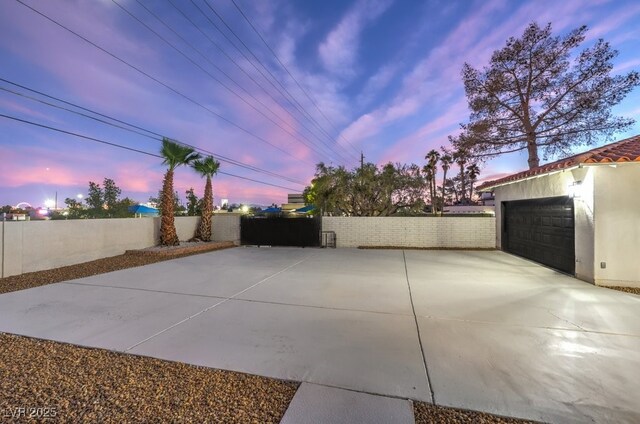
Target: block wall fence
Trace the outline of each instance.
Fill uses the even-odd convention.
[[[150,247],[159,244],[160,218],[124,218],[115,219],[56,220],[52,221],[14,221],[0,222],[0,276],[4,277],[70,265],[121,254],[128,250]],[[239,243],[240,237],[240,222],[239,215],[213,215],[213,241],[231,241]],[[176,217],[175,222],[177,232],[180,240],[188,240],[194,236],[199,217]]]
[[[70,265],[121,254],[128,250],[150,247],[159,244],[160,218],[127,218],[123,219],[106,219],[0,222],[0,276],[4,277]],[[447,248],[495,248],[495,217],[323,217],[322,222],[323,230],[336,232],[337,247],[380,246]],[[240,216],[234,214],[213,216],[213,240],[240,243]],[[199,217],[176,217],[175,223],[179,238],[184,241],[193,238]]]
[[[383,246],[446,248],[495,248],[495,217],[323,217],[323,231],[335,231],[336,235],[337,247]]]

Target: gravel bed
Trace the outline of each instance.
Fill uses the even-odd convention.
[[[606,288],[624,292],[637,295],[640,295],[640,287],[631,287],[611,286],[600,286]]]
[[[125,251],[126,254],[159,256],[172,256],[177,254],[190,253],[201,253],[223,249],[236,246],[232,241],[220,242],[202,242],[200,241],[196,242],[186,241],[174,246],[154,246],[143,249]]]
[[[176,422],[279,423],[298,387],[298,383],[287,382],[234,372],[200,367],[98,349],[94,349],[0,333],[0,422],[18,422],[33,421],[24,417],[12,419],[12,414],[18,415],[31,413],[42,422],[46,414],[56,422],[94,422],[113,423],[136,422]]]
[[[0,294],[65,281],[96,275],[123,269],[141,266],[177,258],[203,253],[202,251],[187,251],[179,250],[174,251],[170,254],[141,254],[137,251],[130,252],[120,255],[53,269],[27,273],[10,277],[0,278]],[[208,251],[234,247],[232,243],[227,244],[219,244],[216,249],[210,249]]]
[[[421,402],[414,402],[413,405],[416,424],[534,424],[537,422],[513,418],[500,416],[474,411],[464,410],[439,406]]]

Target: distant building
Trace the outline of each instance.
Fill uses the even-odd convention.
[[[283,204],[281,208],[283,213],[285,213],[299,209],[305,206],[304,197],[303,193],[296,193],[294,194],[288,194],[288,203]]]

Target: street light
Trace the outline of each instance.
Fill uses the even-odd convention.
[[[50,199],[46,199],[44,203],[47,208],[49,209],[55,206],[55,204],[54,200]]]

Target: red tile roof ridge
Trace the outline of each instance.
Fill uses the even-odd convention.
[[[530,169],[519,172],[514,174],[481,184],[478,188],[478,190],[489,187],[493,187],[500,184],[517,181],[525,178],[550,172],[551,171],[557,171],[584,163],[592,164],[597,163],[609,163],[640,162],[640,135],[636,135],[625,139],[592,149],[588,151],[574,155]]]

